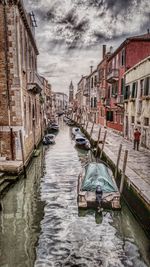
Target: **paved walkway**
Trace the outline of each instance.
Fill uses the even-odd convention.
[[[150,206],[150,151],[141,147],[139,151],[135,151],[133,148],[133,143],[125,139],[121,136],[110,129],[106,129],[103,126],[101,129],[101,136],[100,140],[102,141],[104,137],[104,132],[107,130],[106,141],[104,148],[104,151],[109,158],[116,164],[117,160],[118,152],[120,144],[122,144],[122,150],[119,168],[122,169],[124,154],[124,152],[127,148],[128,152],[128,158],[127,162],[126,175],[129,179],[128,182],[132,184],[144,199]],[[94,125],[93,133],[92,135],[92,139],[97,140],[98,139],[99,125]],[[92,126],[92,122],[88,124],[87,132],[90,134]],[[102,145],[100,144],[100,149]]]

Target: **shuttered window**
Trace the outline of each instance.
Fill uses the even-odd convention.
[[[144,96],[148,96],[150,93],[150,77],[146,77],[144,83]]]

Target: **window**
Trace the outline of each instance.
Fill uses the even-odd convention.
[[[125,64],[125,50],[124,48],[121,52],[121,66],[124,66]]]
[[[112,86],[112,96],[116,96],[118,92],[118,83],[113,83]]]
[[[140,80],[140,97],[144,96],[143,95],[144,85],[144,80],[142,80],[144,79]]]
[[[135,117],[133,116],[131,116],[131,123],[134,123],[135,121]]]
[[[148,117],[144,117],[144,126],[149,126],[149,118]]]
[[[124,97],[125,101],[127,99],[129,99],[130,93],[130,85],[128,85],[125,87]]]
[[[94,107],[97,107],[97,99],[98,98],[94,97]]]
[[[148,96],[150,93],[150,77],[146,77],[144,83],[144,96]]]
[[[97,76],[95,74],[94,81],[94,86],[98,85],[97,84]]]
[[[110,98],[110,95],[111,89],[109,85],[108,90],[108,98]]]
[[[121,81],[121,95],[125,94],[124,93],[124,78],[122,78]]]
[[[91,98],[91,109],[93,106],[93,98]]]
[[[92,76],[91,83],[91,88],[93,88],[93,78]]]
[[[137,83],[135,81],[132,85],[132,89],[131,98],[136,98],[137,96]]]
[[[113,111],[107,111],[106,116],[106,120],[109,121],[113,121]]]

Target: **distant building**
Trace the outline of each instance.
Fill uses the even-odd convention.
[[[97,122],[102,125],[105,126],[106,126],[106,117],[107,97],[107,85],[108,87],[107,78],[107,63],[110,56],[111,55],[110,52],[107,52],[106,54],[106,45],[103,45],[102,55],[102,59],[100,63],[98,64],[97,69],[97,76],[98,74],[97,83],[97,111],[98,113],[97,118]]]
[[[69,103],[72,103],[74,99],[74,87],[72,81],[71,82],[69,88]]]
[[[75,96],[77,103],[78,113],[80,113],[81,115],[81,112],[83,117],[85,117],[86,113],[86,95],[85,97],[84,92],[86,84],[86,76],[82,76],[79,82],[78,83],[77,87],[76,98]]]
[[[68,106],[68,97],[65,93],[59,92],[55,92],[56,104],[56,113],[60,113],[66,111]]]
[[[98,115],[97,110],[97,69],[93,70],[89,76],[90,84],[89,83],[90,87],[90,120],[96,123],[97,123],[97,113]]]
[[[141,145],[145,147],[150,149],[150,56],[149,56],[135,65],[129,70],[125,73],[125,81],[124,102],[124,106],[125,110],[124,117],[124,136],[131,140],[133,139],[133,135],[135,128],[138,128],[141,132]]]

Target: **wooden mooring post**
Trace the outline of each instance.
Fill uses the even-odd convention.
[[[88,123],[89,123],[87,120],[86,129],[85,127],[86,131],[88,127]]]
[[[92,127],[90,133],[90,142],[92,140],[92,136],[94,127],[94,123],[93,121]]]
[[[107,131],[106,129],[105,131],[103,141],[102,147],[100,155],[100,160],[102,157],[103,152],[106,139]]]
[[[24,175],[26,178],[26,169],[25,164],[24,151],[23,139],[22,132],[23,131],[19,130],[19,135],[20,139],[21,151],[22,157],[23,167]]]
[[[99,129],[97,143],[96,152],[95,156],[97,157],[99,144],[101,132],[101,126]]]
[[[128,151],[129,150],[125,150],[124,158],[123,165],[122,173],[121,177],[120,190],[119,189],[120,193],[121,195],[123,191],[124,182],[125,178],[125,172],[127,163]]]
[[[117,162],[116,165],[115,174],[114,178],[116,179],[117,178],[119,163],[121,155],[122,148],[122,144],[120,144],[118,152]]]

